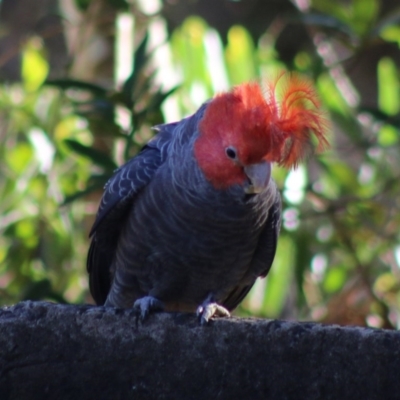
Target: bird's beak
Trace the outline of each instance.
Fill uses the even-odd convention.
[[[252,164],[244,167],[244,171],[249,180],[249,181],[245,189],[246,194],[256,194],[262,192],[267,186],[270,180],[271,174],[271,165],[268,161],[263,161],[256,164]]]

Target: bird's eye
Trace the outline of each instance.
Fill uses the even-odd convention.
[[[231,159],[236,159],[237,157],[237,153],[235,148],[231,147],[227,147],[225,151],[228,158],[229,157]]]

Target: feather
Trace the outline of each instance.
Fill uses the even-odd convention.
[[[297,166],[297,164],[307,156],[312,148],[312,137],[314,136],[317,141],[317,151],[321,151],[328,147],[328,142],[326,138],[326,133],[328,129],[328,121],[320,110],[320,104],[314,88],[311,82],[305,78],[293,73],[288,75],[281,73],[276,80],[268,85],[269,93],[267,101],[269,107],[272,111],[273,119],[271,122],[270,135],[278,133],[279,140],[271,151],[271,161],[275,161],[288,168]],[[277,89],[279,83],[282,88],[279,94]]]

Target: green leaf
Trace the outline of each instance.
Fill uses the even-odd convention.
[[[55,79],[53,80],[49,79],[44,82],[44,85],[54,86],[62,90],[72,89],[79,90],[89,91],[98,96],[106,96],[107,90],[100,86],[87,82],[78,80],[70,79]]]
[[[255,57],[255,50],[253,41],[247,30],[240,26],[233,26],[228,33],[228,44],[226,50],[226,58],[228,65],[228,71],[233,84],[239,84],[252,79],[257,76],[257,65]]]
[[[124,103],[129,110],[133,107],[133,95],[136,86],[139,80],[140,74],[145,65],[148,60],[148,56],[146,54],[147,45],[148,41],[148,36],[147,32],[142,41],[135,52],[134,56],[133,65],[133,70],[131,74],[128,78],[123,85],[122,90],[123,97]]]
[[[91,0],[75,0],[75,3],[76,7],[83,11],[86,11],[89,6],[91,2]]]
[[[28,166],[31,162],[34,154],[32,147],[27,143],[23,142],[18,144],[14,147],[9,148],[5,155],[5,158],[8,166],[16,173],[20,176],[20,179],[25,175],[28,168]]]
[[[198,17],[191,16],[185,20],[181,27],[175,30],[171,39],[171,45],[174,57],[177,62],[180,66],[182,71],[182,80],[185,86],[189,90],[193,90],[193,88],[201,88],[207,95],[211,95],[211,82],[207,65],[207,57],[204,38],[209,28],[205,21]]]
[[[180,87],[176,86],[166,92],[162,92],[160,91],[153,95],[150,100],[145,110],[146,113],[153,112],[159,110],[159,109],[164,101]]]
[[[324,290],[328,293],[332,293],[336,292],[342,288],[345,282],[347,277],[347,273],[344,267],[341,267],[337,266],[335,267],[331,267],[327,269],[327,272],[324,280],[323,283]]]
[[[400,133],[398,127],[396,127],[389,125],[385,125],[380,128],[380,129],[378,133],[378,144],[384,147],[392,146],[399,142],[399,137]]]
[[[339,2],[335,2],[330,0],[312,0],[312,8],[321,12],[322,14],[333,17],[342,21],[347,22],[350,20],[351,11],[350,9],[350,5]]]
[[[134,68],[138,70],[141,70],[147,62],[148,58],[147,53],[146,55],[148,39],[149,37],[147,33],[146,33],[142,41],[135,52],[134,57]]]
[[[71,139],[67,139],[63,141],[68,147],[76,153],[89,159],[95,164],[99,165],[107,170],[114,171],[117,167],[116,163],[106,154],[100,151],[88,146],[81,144],[81,143]]]
[[[141,111],[132,115],[132,128],[127,137],[126,138],[126,144],[124,152],[124,159],[127,160],[130,158],[130,152],[131,148],[134,144],[133,142],[133,138],[137,125],[139,125],[141,120],[148,119],[149,114],[155,113],[160,111],[160,107],[164,100],[178,89],[178,86],[173,88],[166,92],[162,92],[160,91],[153,95],[144,109]]]
[[[300,229],[295,232],[291,232],[292,237],[294,243],[296,247],[295,251],[296,255],[293,259],[293,264],[294,266],[293,271],[298,294],[297,299],[297,303],[300,309],[306,303],[306,299],[304,293],[304,284],[305,274],[309,269],[310,263],[313,255],[311,249],[312,244],[315,240],[315,236],[311,235],[306,229]]]
[[[394,115],[400,112],[400,85],[398,75],[397,67],[394,61],[388,57],[383,57],[378,64],[378,102],[380,110],[381,110],[389,115]]]
[[[43,83],[47,76],[49,69],[48,64],[42,53],[40,46],[37,44],[37,40],[35,41],[33,37],[32,39],[28,41],[24,48],[22,55],[22,74],[23,80],[25,87],[28,91],[34,91],[38,89]]]
[[[372,31],[371,36],[380,36],[387,41],[391,41],[396,42],[400,45],[400,34],[399,36],[400,28],[400,8],[392,10],[391,13],[380,20]]]
[[[385,26],[381,28],[380,27],[378,28],[376,33],[382,37],[385,41],[397,43],[397,44],[400,48],[400,15],[397,15],[397,22],[396,20],[397,25],[391,25]]]
[[[355,30],[361,35],[365,35],[373,24],[376,18],[379,14],[379,4],[377,0],[353,0],[352,3],[353,8],[352,13],[352,24]]]
[[[154,72],[143,74],[138,80],[135,85],[132,89],[128,103],[129,109],[136,109],[137,104],[143,104],[143,99],[146,99],[151,91],[156,73],[156,71],[152,71]],[[124,99],[124,95],[120,98]],[[124,100],[122,103],[125,105]]]

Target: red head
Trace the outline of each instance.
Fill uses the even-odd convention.
[[[285,76],[281,98],[277,100],[276,85],[284,75],[280,75],[276,80],[268,85],[269,93],[265,98],[258,83],[248,83],[237,86],[232,91],[216,95],[208,105],[199,126],[200,135],[195,144],[195,156],[207,179],[212,183],[215,188],[226,188],[234,184],[240,184],[248,181],[246,166],[269,162],[276,162],[288,168],[294,167],[307,155],[312,144],[312,136],[316,137],[319,150],[328,145],[325,136],[326,122],[318,109],[319,105],[314,89],[309,81],[294,75]]]

